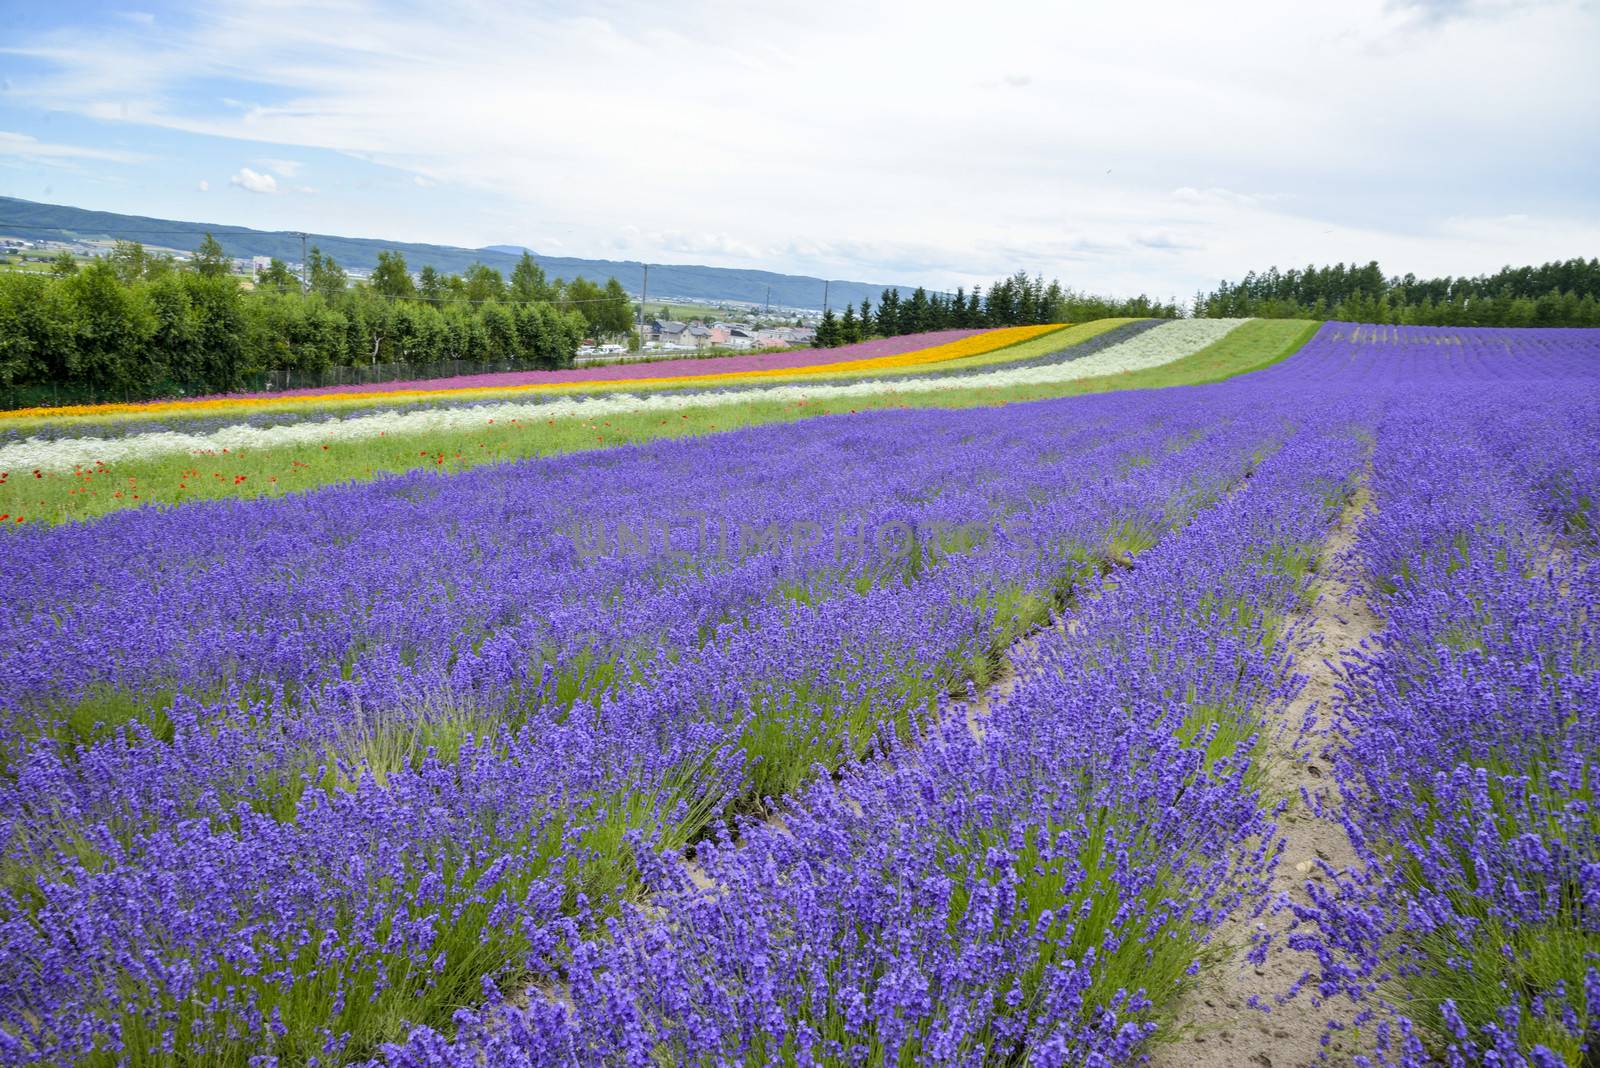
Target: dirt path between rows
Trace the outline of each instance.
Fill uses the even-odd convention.
[[[1309,987],[1285,1005],[1275,1003],[1307,969],[1308,958],[1284,945],[1291,920],[1288,911],[1279,908],[1254,919],[1238,915],[1219,931],[1219,941],[1230,948],[1225,958],[1200,974],[1197,984],[1178,1001],[1169,1024],[1174,1038],[1151,1049],[1150,1068],[1250,1068],[1296,1068],[1318,1062],[1329,1020],[1349,1021],[1346,1003],[1317,1003]],[[1357,858],[1341,825],[1317,815],[1305,804],[1300,791],[1332,801],[1331,779],[1321,759],[1296,744],[1305,715],[1315,707],[1321,726],[1328,724],[1342,659],[1378,630],[1380,623],[1342,575],[1340,562],[1350,548],[1370,500],[1364,485],[1350,502],[1324,546],[1313,591],[1316,601],[1300,622],[1308,631],[1308,641],[1295,657],[1294,669],[1308,681],[1293,702],[1264,725],[1268,733],[1265,802],[1288,801],[1278,826],[1286,846],[1272,883],[1272,895],[1307,905],[1306,881],[1325,882],[1319,860],[1337,871],[1353,866]],[[1328,1064],[1348,1064],[1359,1051],[1350,1032],[1333,1032],[1327,1047]],[[1258,967],[1246,959],[1250,938],[1258,927],[1273,935],[1266,961]],[[1251,998],[1272,1010],[1266,1013],[1252,1007]]]

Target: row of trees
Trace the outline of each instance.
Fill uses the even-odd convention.
[[[449,306],[483,305],[493,303],[521,305],[547,303],[562,311],[574,311],[584,319],[586,336],[601,338],[627,337],[633,329],[633,305],[622,285],[613,277],[603,286],[582,278],[551,281],[530,254],[525,251],[507,279],[497,268],[474,263],[462,274],[443,274],[426,264],[413,279],[401,252],[381,251],[366,288],[392,301]],[[348,277],[336,262],[314,246],[308,254],[306,288],[332,302],[350,289]],[[281,293],[298,290],[301,284],[283,263],[275,259],[257,275],[258,287]]]
[[[335,368],[396,363],[413,365],[463,361],[545,368],[570,366],[584,336],[627,333],[630,323],[628,298],[614,280],[604,288],[587,282],[549,282],[526,255],[508,283],[490,267],[475,267],[462,276],[441,276],[425,268],[415,283],[397,254],[385,254],[368,284],[354,284],[336,262],[313,248],[306,264],[308,286],[277,260],[259,272],[254,290],[244,288],[217,244],[208,238],[194,257],[183,265],[131,242],[119,243],[107,256],[82,265],[69,256],[56,259],[49,274],[0,271],[0,387],[14,404],[48,399],[139,398],[230,391],[277,381],[312,381]]]
[[[1248,274],[1238,283],[1223,282],[1214,292],[1196,294],[1195,315],[1206,317],[1311,318],[1397,324],[1476,326],[1600,326],[1600,259],[1574,259],[1535,266],[1507,267],[1492,275],[1419,279],[1412,275],[1386,277],[1376,261],[1361,266],[1344,264]]]
[[[1053,281],[1019,272],[990,286],[986,294],[979,286],[969,293],[961,287],[954,294],[930,293],[920,286],[906,299],[896,291],[885,289],[875,310],[867,299],[859,307],[847,306],[841,317],[826,309],[817,331],[815,343],[818,347],[830,347],[857,342],[873,336],[892,336],[946,329],[996,327],[1082,321],[1110,317],[1142,317],[1175,318],[1183,314],[1177,304],[1154,301],[1144,296],[1123,300],[1080,294]]]

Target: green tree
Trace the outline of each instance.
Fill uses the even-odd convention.
[[[299,281],[290,271],[284,262],[276,258],[272,258],[267,267],[257,270],[256,282],[258,286],[279,293],[287,293],[292,289],[299,290]]]
[[[830,308],[825,310],[819,325],[815,331],[813,345],[818,348],[828,348],[837,347],[840,343],[839,322]]]
[[[863,339],[871,336],[873,332],[875,323],[871,308],[870,300],[863,298],[860,305],[859,316],[859,329]]]
[[[142,244],[136,241],[117,240],[108,256],[108,260],[120,280],[125,284],[130,284],[144,277],[147,261],[146,253]]]
[[[856,316],[854,306],[847,304],[843,315],[839,320],[838,335],[840,342],[844,344],[852,344],[861,341],[860,323]]]
[[[242,386],[242,374],[249,369],[243,364],[245,325],[242,312],[242,294],[235,280],[225,276],[189,275],[184,278],[184,285],[192,311],[194,331],[199,351],[200,376],[207,389],[218,392],[234,390]]]
[[[603,295],[603,302],[597,306],[598,312],[592,323],[599,336],[612,337],[627,335],[634,328],[634,318],[632,302],[622,285],[616,278],[608,278]]]
[[[70,252],[63,250],[50,260],[50,273],[56,277],[65,277],[75,274],[79,269],[78,261]]]
[[[225,253],[221,244],[208,231],[190,261],[192,269],[198,274],[205,277],[222,277],[228,275],[231,269],[231,262]]]
[[[188,278],[178,274],[168,274],[151,285],[149,291],[156,327],[150,343],[152,349],[158,352],[164,383],[187,393],[209,391],[204,378],[204,363],[198,321],[189,295]]]
[[[510,283],[510,296],[512,300],[522,302],[548,301],[553,295],[548,284],[543,270],[528,252],[524,251],[512,272]]]
[[[919,286],[914,291],[910,299],[900,308],[900,330],[901,334],[919,333],[930,328],[930,311],[928,295],[925,289]]]
[[[370,284],[372,289],[379,294],[390,299],[401,299],[415,296],[416,290],[408,271],[403,255],[399,252],[379,251],[378,262],[371,275]]]
[[[172,253],[168,252],[157,254],[146,252],[143,268],[143,276],[146,281],[153,281],[173,274],[179,268]]]
[[[71,309],[74,343],[66,370],[76,381],[103,393],[118,394],[149,381],[147,345],[155,331],[156,321],[143,288],[124,285],[109,262],[93,262],[65,280],[66,296]]]
[[[560,305],[562,309],[574,311],[583,317],[591,330],[599,313],[599,304],[604,299],[601,288],[593,282],[580,277],[566,284],[561,294]]]
[[[904,332],[900,326],[900,299],[897,289],[884,289],[881,295],[877,313],[877,333],[885,337],[894,337]]]
[[[332,301],[345,292],[348,282],[347,275],[332,256],[325,256],[317,246],[312,246],[308,254],[307,267],[308,279],[311,290],[319,294],[326,300]]]
[[[465,276],[466,299],[475,303],[481,303],[493,300],[503,300],[506,295],[506,288],[503,276],[494,268],[475,262],[467,270]]]
[[[18,272],[0,272],[0,386],[61,383],[68,380],[75,344],[73,311],[64,298],[64,286],[56,280],[35,274]]]
[[[418,286],[419,295],[422,299],[432,302],[438,302],[444,295],[444,289],[440,275],[431,264],[422,267],[419,273]]]

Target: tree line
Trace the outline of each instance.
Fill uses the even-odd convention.
[[[1307,318],[1395,324],[1467,326],[1600,327],[1600,259],[1573,259],[1534,266],[1508,267],[1489,275],[1419,279],[1414,275],[1386,277],[1376,260],[1363,266],[1339,264],[1249,273],[1238,283],[1222,282],[1214,292],[1196,294],[1195,315],[1205,317]]]
[[[826,308],[813,343],[818,347],[835,347],[868,339],[950,329],[998,327],[1082,321],[1112,317],[1177,318],[1183,313],[1175,303],[1164,303],[1142,296],[1129,299],[1107,298],[1078,293],[1053,280],[1046,284],[1041,276],[1030,277],[1021,271],[990,286],[986,294],[980,286],[968,293],[963,286],[953,294],[931,293],[921,286],[904,298],[895,290],[885,288],[875,309],[865,298],[858,308],[847,305],[841,316]]]
[[[632,321],[629,297],[614,278],[603,287],[583,279],[551,281],[526,253],[507,279],[496,269],[477,264],[461,275],[443,275],[425,266],[414,280],[400,254],[384,252],[369,281],[357,285],[340,265],[314,247],[308,253],[304,281],[277,259],[258,272],[252,289],[241,284],[219,243],[209,236],[186,263],[151,253],[136,242],[117,242],[108,255],[82,264],[65,252],[51,263],[49,273],[0,272],[0,388],[16,398],[143,398],[233,391],[292,376],[304,380],[337,368],[385,363],[493,362],[538,368],[569,367],[583,338],[628,334]]]

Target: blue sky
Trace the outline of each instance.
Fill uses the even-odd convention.
[[[464,245],[523,243],[545,253],[766,268],[864,280],[967,284],[1022,266],[1088,290],[1182,296],[1253,267],[1376,258],[1394,272],[1477,273],[1505,264],[1600,254],[1600,13],[1593,2],[1363,0],[1327,5],[1268,3],[921,3],[776,5],[725,0],[384,4],[355,0],[41,5],[0,0],[0,194],[145,215]]]

